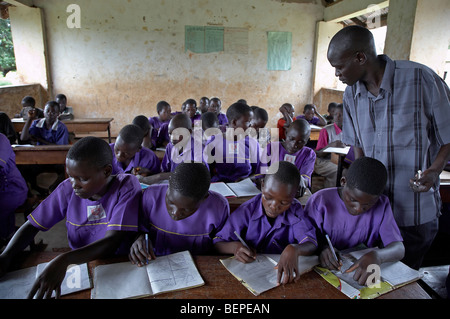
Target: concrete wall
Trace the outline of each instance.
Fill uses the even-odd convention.
[[[74,106],[75,117],[114,117],[112,130],[116,132],[138,114],[156,116],[156,103],[160,100],[167,100],[174,110],[180,110],[182,102],[188,98],[198,99],[203,96],[217,96],[223,100],[223,112],[232,103],[241,98],[246,99],[250,105],[257,105],[267,109],[271,119],[270,125],[274,127],[279,116],[278,108],[285,102],[295,104],[297,114],[302,112],[304,104],[312,102],[312,68],[316,22],[323,19],[323,7],[319,0],[301,1],[310,3],[287,3],[274,0],[182,0],[100,0],[96,1],[50,0],[34,0],[34,5],[43,9],[44,13],[54,94],[63,93],[68,96],[68,104]],[[184,50],[185,25],[237,27],[248,29],[248,54],[213,53],[197,54]],[[267,71],[267,31],[292,31],[292,68],[288,71]],[[72,14],[65,11],[70,3],[79,4],[81,11],[81,28],[67,28],[67,18]]]
[[[27,84],[23,85],[0,86],[0,111],[5,112],[11,118],[13,118],[15,114],[19,114],[22,108],[21,104],[21,100],[26,96],[32,96],[36,101],[36,107],[43,108],[45,104],[48,99],[47,93],[40,84]]]

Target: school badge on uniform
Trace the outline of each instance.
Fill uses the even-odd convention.
[[[289,163],[295,164],[296,156],[291,155],[287,154],[285,154],[284,159],[284,161],[291,162]]]
[[[239,154],[239,143],[231,143],[229,144],[228,145],[228,154]]]
[[[106,218],[106,214],[101,204],[100,205],[88,206],[87,207],[87,215],[88,221],[96,221],[101,219]]]

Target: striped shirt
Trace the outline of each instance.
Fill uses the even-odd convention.
[[[386,166],[388,173],[386,191],[392,206],[395,219],[399,226],[410,226],[423,224],[438,218],[440,211],[439,180],[427,193],[414,193],[409,186],[409,181],[418,170],[426,170],[436,158],[439,149],[450,142],[450,89],[439,76],[426,66],[411,61],[394,61],[382,54],[380,58],[386,60],[386,67],[378,96],[372,95],[361,81],[346,88],[344,95],[344,110],[343,139],[344,143],[362,148],[366,156],[378,159]]]

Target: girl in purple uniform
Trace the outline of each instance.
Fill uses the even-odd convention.
[[[203,163],[185,163],[178,165],[169,180],[169,185],[152,185],[143,191],[140,209],[139,228],[142,232],[131,247],[129,256],[131,261],[139,266],[144,265],[148,260],[160,255],[165,255],[181,251],[188,250],[193,254],[210,254],[213,247],[213,239],[216,233],[221,230],[229,214],[229,205],[227,200],[220,194],[209,190],[210,182],[209,171]],[[148,248],[146,245],[144,233],[149,233]]]
[[[255,261],[256,253],[272,253],[281,254],[278,266],[278,282],[281,282],[282,274],[286,273],[282,283],[291,282],[298,277],[298,270],[297,259],[299,255],[312,255],[317,247],[314,228],[304,216],[302,205],[295,198],[299,185],[300,177],[299,171],[294,164],[284,161],[280,161],[278,171],[273,174],[267,174],[264,179],[261,190],[262,194],[256,196],[242,205],[231,214],[226,224],[214,239],[215,247],[220,254],[233,254],[237,260],[246,263]],[[235,232],[245,241],[249,248],[245,247],[239,240]]]
[[[368,265],[397,261],[403,258],[404,248],[399,229],[395,221],[388,198],[382,194],[386,183],[387,171],[383,164],[377,160],[367,157],[362,157],[351,164],[346,176],[341,178],[341,188],[329,188],[321,190],[313,194],[308,201],[305,208],[306,214],[316,228],[320,254],[320,261],[323,267],[335,270],[340,269],[341,265],[334,257],[325,239],[325,235],[328,235],[334,248],[340,250],[351,248],[363,243],[368,247],[379,246],[381,249],[367,253],[345,271],[350,272],[357,269],[353,278],[363,286],[370,274],[366,271]]]
[[[60,286],[64,278],[68,265],[85,263],[100,258],[105,258],[115,253],[119,254],[128,252],[131,242],[127,242],[132,232],[138,231],[138,220],[139,200],[141,193],[141,188],[137,179],[129,174],[112,175],[112,155],[111,150],[107,142],[95,137],[86,137],[75,143],[68,152],[66,159],[66,171],[69,177],[64,181],[28,216],[28,221],[17,231],[0,257],[0,275],[6,271],[14,256],[28,246],[39,231],[46,231],[65,218],[69,244],[72,250],[56,257],[48,264],[43,272],[35,282],[27,297],[50,298],[53,291],[56,291],[56,298],[60,297]]]
[[[142,176],[149,176],[160,172],[160,162],[155,153],[151,150],[142,146],[143,136],[143,132],[137,125],[129,124],[122,128],[119,133],[115,143],[111,143],[110,145],[113,155],[113,170],[112,174],[127,173],[138,174]]]
[[[8,139],[5,135],[0,133],[0,249],[7,242],[14,232],[15,228],[15,217],[14,213],[16,209],[24,203],[27,197],[28,190],[26,182],[17,168],[15,161],[15,154]]]
[[[154,148],[159,147],[158,142],[158,137],[161,126],[165,123],[169,123],[172,117],[171,107],[169,103],[165,101],[159,101],[156,106],[156,107],[158,115],[159,116],[149,117],[149,122],[153,129],[152,132],[152,143]]]

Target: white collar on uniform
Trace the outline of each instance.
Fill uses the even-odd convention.
[[[39,122],[35,125],[37,126],[35,127],[42,128],[44,127],[45,119],[45,118],[43,118],[37,121]],[[52,126],[52,130],[55,130],[56,131],[58,127],[59,121],[58,119],[57,119]]]

